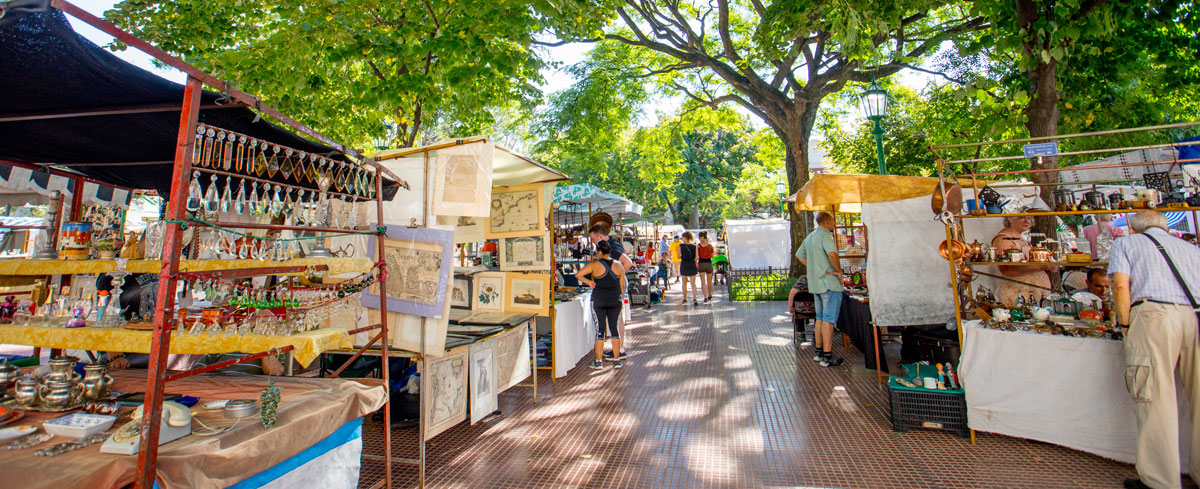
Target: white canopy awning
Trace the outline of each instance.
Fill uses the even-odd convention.
[[[589,183],[557,187],[554,191],[553,202],[560,205],[556,212],[589,212],[593,214],[603,212],[610,214],[616,219],[640,218],[643,210],[642,206],[616,194],[599,188]]]

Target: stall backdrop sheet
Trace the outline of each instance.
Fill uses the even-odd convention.
[[[428,197],[426,190],[427,175],[425,168],[425,158],[419,155],[414,157],[406,157],[393,159],[379,160],[382,165],[409,184],[409,190],[402,190],[403,194],[390,201],[384,201],[384,223],[395,224],[405,226],[412,224],[421,225],[426,224],[426,204]]]
[[[498,359],[496,346],[498,343],[496,337],[487,340],[474,343],[469,346],[470,362],[470,381],[469,385],[471,410],[470,421],[473,425],[498,409],[498,396],[497,373]]]
[[[446,293],[452,271],[451,260],[454,245],[452,231],[387,225],[384,252],[387,277],[386,289],[383,293],[387,299],[388,310],[427,317],[441,318],[445,313]],[[362,304],[369,308],[380,309],[380,284],[375,283],[362,296]],[[380,238],[372,236],[368,244],[373,259],[378,259],[375,240]]]
[[[553,355],[556,360],[554,374],[555,378],[566,377],[579,360],[593,354],[596,335],[597,322],[591,303],[591,290],[571,300],[555,304]]]
[[[928,195],[904,200],[862,204],[862,221],[868,228],[869,251],[867,270],[871,314],[877,326],[896,326],[944,323],[954,316],[953,296],[950,289],[948,264],[937,251],[938,246],[945,238],[945,225],[933,219]]]
[[[1133,402],[1125,386],[1125,361],[1122,342],[1099,338],[1080,338],[986,329],[979,326],[979,321],[964,322],[962,360],[959,370],[966,395],[969,427],[978,430],[1052,443],[1127,463],[1135,462],[1137,426]],[[1186,471],[1191,426],[1186,415],[1186,398],[1180,395],[1181,460]]]
[[[780,267],[785,268],[789,267],[793,259],[788,250],[789,246],[781,246],[781,244],[790,242],[790,222],[780,219],[763,220],[726,221],[726,247],[731,266],[741,269],[754,268]],[[682,234],[681,230],[672,235]]]
[[[484,218],[490,215],[490,204],[492,193],[492,175],[494,144],[490,142],[452,146],[436,150],[436,165],[433,171],[433,213],[439,216],[466,216]]]
[[[256,334],[229,336],[219,334],[215,336],[186,334],[181,337],[173,334],[170,344],[170,353],[178,354],[239,353],[257,353],[285,346],[295,346],[294,357],[305,368],[325,350],[350,348],[352,343],[345,330],[340,328],[322,328],[285,336],[267,336]],[[150,353],[152,332],[127,330],[122,328],[98,328],[90,327],[69,329],[50,327],[0,325],[0,344],[10,344],[96,351],[109,351],[139,353]]]
[[[346,423],[371,413],[382,407],[387,395],[379,381],[368,379],[345,380],[290,377],[273,377],[281,393],[277,425],[265,430],[256,417],[246,418],[231,432],[212,437],[188,436],[161,446],[158,454],[157,485],[165,489],[202,487],[217,488],[228,487],[252,475],[286,460],[332,434]],[[7,451],[0,458],[0,469],[6,487],[30,489],[95,488],[122,487],[133,483],[136,477],[137,456],[123,456],[99,453],[99,444],[77,450],[63,456],[48,458],[33,456],[34,450],[65,441],[60,436],[31,449]],[[200,398],[200,402],[223,399],[258,398],[261,390],[267,386],[266,377],[240,374],[204,374],[171,381],[166,392],[180,392]],[[145,373],[133,370],[110,371],[115,380],[114,391],[139,392],[145,390]],[[212,426],[227,426],[229,422],[222,413],[197,409],[195,417]],[[21,424],[39,424],[61,414],[29,412]]]

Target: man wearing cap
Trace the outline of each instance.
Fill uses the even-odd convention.
[[[1110,248],[1108,273],[1112,276],[1115,307],[1119,324],[1127,329],[1124,345],[1126,367],[1125,376],[1126,387],[1133,399],[1138,430],[1136,441],[1136,468],[1140,479],[1126,479],[1124,487],[1134,489],[1176,489],[1181,488],[1176,374],[1194,414],[1200,409],[1200,354],[1194,296],[1200,292],[1200,249],[1168,234],[1166,217],[1155,211],[1141,211],[1128,218],[1135,234],[1115,240]],[[1200,439],[1200,420],[1193,416],[1191,438],[1193,442],[1188,467],[1194,481],[1200,470],[1200,452],[1195,441]]]

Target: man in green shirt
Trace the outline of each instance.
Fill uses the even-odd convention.
[[[843,292],[842,279],[842,271],[834,237],[835,221],[831,214],[821,211],[817,216],[818,227],[805,238],[795,255],[806,268],[809,292],[813,294],[817,318],[814,332],[816,353],[813,359],[823,366],[838,366],[843,364],[842,360],[832,355],[833,331],[838,318]]]

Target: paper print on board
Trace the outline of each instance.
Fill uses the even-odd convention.
[[[451,307],[457,309],[470,309],[472,301],[472,277],[464,274],[456,274],[453,279],[450,299]]]
[[[486,235],[490,238],[539,235],[544,231],[543,225],[545,218],[544,192],[542,184],[525,185],[493,189]]]
[[[450,349],[444,357],[427,362],[428,368],[428,375],[421,400],[426,403],[426,441],[456,424],[465,420],[468,398],[468,345]]]
[[[549,316],[550,274],[540,274],[508,273],[505,289],[506,297],[505,309],[514,312],[528,312],[543,316]]]
[[[437,149],[434,172],[433,212],[439,216],[470,216],[484,218],[490,215],[489,207],[492,195],[493,143],[484,141]]]
[[[496,340],[492,339],[470,345],[470,365],[471,423],[472,425],[498,409],[498,398],[496,366],[497,358],[495,351]]]
[[[550,270],[550,238],[548,233],[544,235],[506,238],[501,238],[499,244],[500,270]]]
[[[387,273],[387,278],[384,290],[389,311],[435,318],[444,316],[451,271],[451,257],[453,250],[453,231],[406,227],[389,225],[383,238],[372,236],[367,244],[374,260],[376,249],[375,239],[384,239],[383,255]],[[362,304],[369,308],[380,308],[380,284],[375,283],[362,296]]]
[[[484,224],[485,218],[464,216],[463,217],[445,216],[437,216],[437,222],[439,226],[454,226],[454,241],[456,244],[465,243],[477,243],[485,240],[485,228]]]
[[[498,391],[503,391],[530,377],[532,370],[530,362],[531,357],[528,331],[524,328],[512,328],[494,338],[496,342],[495,353],[497,360],[497,371],[496,382],[498,386]]]
[[[504,311],[504,302],[505,274],[494,272],[483,272],[478,273],[473,276],[474,281],[472,293],[473,297],[472,309],[478,311]]]

